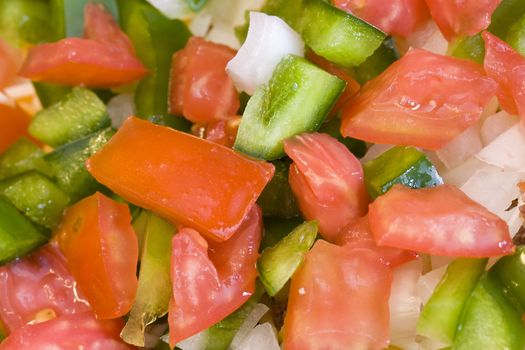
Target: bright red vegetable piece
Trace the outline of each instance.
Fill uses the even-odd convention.
[[[170,333],[170,342],[172,346],[178,342],[194,334],[211,326],[230,314],[248,300],[254,291],[257,274],[255,266],[258,256],[258,250],[262,233],[262,214],[260,208],[254,206],[238,230],[228,241],[220,243],[207,242],[197,231],[185,228],[175,235],[172,242],[173,253],[171,271],[173,287],[173,297],[170,303],[169,319]]]
[[[190,121],[197,123],[208,123],[214,121],[228,119],[235,116],[240,105],[239,96],[225,69],[227,64],[235,55],[235,51],[224,45],[209,42],[199,37],[191,37],[184,49],[177,52],[173,55],[170,86],[169,101],[170,113],[183,116]]]
[[[81,349],[86,350],[96,350],[100,349],[109,350],[130,350],[135,348],[121,341],[119,334],[124,325],[123,320],[97,320],[90,311],[78,314],[72,315],[65,315],[49,321],[33,325],[29,324],[17,329],[0,344],[0,350],[44,349],[63,350]]]
[[[136,118],[128,118],[104,148],[89,159],[87,165],[88,169],[97,180],[131,202],[155,212],[185,226],[194,228],[207,237],[216,241],[226,241],[237,229],[274,173],[274,168],[271,164],[249,159],[228,148],[167,127],[158,126]]]
[[[353,14],[358,17],[374,25],[389,34],[405,37],[409,35],[430,16],[424,0],[391,0],[387,1],[381,0],[335,0],[334,5]]]
[[[378,245],[405,249],[435,255],[465,257],[487,257],[511,254],[515,248],[509,233],[508,226],[504,221],[470,198],[459,189],[451,185],[444,185],[432,188],[410,189],[401,185],[395,185],[385,194],[377,198],[369,207],[369,220],[371,231]]]
[[[511,114],[525,117],[525,86],[523,83],[525,80],[525,57],[516,51],[510,46],[499,38],[488,32],[483,32],[482,36],[485,42],[486,52],[484,62],[484,67],[487,75],[497,81],[500,87],[498,95],[498,99],[503,109]]]
[[[9,333],[28,323],[47,315],[51,317],[90,311],[90,307],[67,268],[65,259],[57,246],[53,244],[48,244],[30,255],[14,261],[7,265],[0,267],[0,320],[6,327]]]
[[[352,137],[374,143],[416,146],[433,150],[439,149],[464,130],[478,121],[486,105],[497,92],[497,84],[490,78],[486,77],[481,67],[473,62],[435,54],[419,49],[410,51],[376,78],[364,85],[358,96],[350,101],[343,109],[341,131],[342,135]]]
[[[21,137],[27,134],[27,129],[32,118],[19,108],[0,104],[0,154]]]
[[[86,7],[85,14],[85,33],[86,39],[80,38],[66,38],[54,43],[49,43],[38,45],[29,50],[29,54],[20,71],[20,75],[35,81],[42,81],[72,85],[83,85],[91,87],[112,87],[131,83],[143,77],[147,72],[143,65],[134,54],[133,48],[128,38],[119,28],[116,22],[102,5],[90,2]]]
[[[85,198],[68,209],[57,233],[59,244],[67,259],[67,265],[90,303],[94,312],[99,319],[107,319],[116,318],[124,315],[130,310],[135,298],[137,283],[136,271],[138,259],[138,242],[137,237],[131,225],[131,218],[128,206],[113,200],[97,192],[93,195]]]
[[[0,89],[8,85],[16,76],[18,68],[17,62],[21,59],[20,54],[17,50],[8,45],[1,37],[0,39]]]
[[[426,0],[427,5],[434,20],[447,40],[451,41],[452,39],[475,35],[489,26],[491,21],[492,14],[499,5],[502,0]]]
[[[391,269],[383,264],[378,254],[371,250],[362,248],[351,250],[318,240],[311,251],[307,253],[303,264],[292,278],[287,310],[284,325],[284,347],[288,350],[355,349],[383,349],[388,346],[389,332],[389,307],[388,303],[392,278]]]

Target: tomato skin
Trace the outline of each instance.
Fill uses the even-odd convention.
[[[32,118],[19,108],[0,104],[0,154],[2,153],[21,137],[27,134],[27,129]]]
[[[90,303],[94,312],[99,319],[108,319],[115,318],[125,315],[130,309],[134,301],[137,285],[136,269],[138,260],[138,241],[131,225],[131,218],[128,206],[117,202],[97,192],[93,195],[85,198],[68,209],[57,233],[59,244],[67,259],[68,266],[72,274],[76,279],[80,288]]]
[[[334,138],[326,134],[314,133],[310,134],[302,134],[284,141],[285,152],[294,162],[290,165],[289,182],[297,200],[301,212],[307,220],[317,220],[319,224],[319,230],[324,239],[335,241],[338,237],[342,228],[358,217],[366,213],[369,198],[364,183],[362,166],[358,159],[342,144]]]
[[[464,130],[478,121],[486,105],[497,92],[497,84],[490,78],[486,77],[480,66],[473,62],[435,54],[419,49],[411,50],[377,77],[363,86],[358,96],[350,101],[342,111],[341,135],[352,137],[374,143],[416,146],[432,150],[439,149]]]
[[[192,128],[192,134],[199,137],[218,144],[231,148],[233,147],[240,123],[241,117],[236,116],[226,120],[214,121],[210,123],[205,125],[199,124],[194,124]]]
[[[160,126],[135,118],[128,118],[108,143],[87,161],[87,168],[96,179],[131,202],[160,214],[172,221],[197,230],[208,238],[217,241],[227,240],[237,229],[274,173],[274,168],[272,164],[249,159],[227,148],[169,128]]]
[[[123,320],[98,320],[89,312],[86,312],[73,315],[65,315],[49,321],[32,325],[26,325],[16,330],[3,341],[0,345],[0,350],[41,349],[68,350],[74,349],[95,350],[99,349],[110,350],[129,350],[135,348],[123,342],[119,336],[120,332],[124,325]]]
[[[435,255],[465,257],[487,257],[511,254],[515,248],[509,233],[507,224],[497,216],[465,195],[461,190],[451,185],[443,185],[431,188],[415,189],[410,189],[401,185],[395,185],[385,194],[377,198],[369,207],[369,219],[371,231],[378,245],[405,249]]]
[[[490,25],[492,14],[499,5],[502,0],[426,0],[427,5],[434,20],[447,40],[450,41],[455,38],[475,35],[485,29]]]
[[[262,231],[262,213],[259,207],[254,206],[237,232],[228,241],[220,243],[208,242],[196,231],[188,228],[181,229],[174,237],[172,243],[173,250],[171,271],[172,275],[173,293],[169,311],[170,341],[171,346],[188,337],[211,326],[231,313],[248,300],[255,290],[255,281],[257,274],[255,266],[258,256],[258,252]]]
[[[525,87],[522,85],[525,78],[525,58],[521,54],[517,52],[509,45],[499,38],[488,32],[483,32],[482,36],[485,42],[486,52],[484,62],[484,67],[487,75],[497,81],[500,87],[498,95],[498,99],[502,108],[510,114],[517,115],[525,117]]]
[[[394,268],[418,257],[416,253],[406,250],[395,248],[378,246],[375,241],[370,230],[368,215],[366,215],[354,221],[345,227],[342,231],[342,233],[337,242],[337,244],[348,249],[365,248],[372,250],[378,253],[382,262],[388,266]]]
[[[409,35],[421,24],[430,17],[424,0],[392,0],[387,2],[383,0],[335,0],[334,5],[372,24],[388,34],[405,37]]]
[[[388,302],[392,277],[391,269],[383,264],[375,251],[362,248],[350,250],[319,240],[307,254],[302,265],[292,278],[284,327],[284,349],[291,350],[385,349],[388,345],[389,333],[389,307]]]
[[[90,306],[78,288],[76,282],[67,269],[65,259],[56,244],[48,244],[32,254],[0,267],[0,322],[4,324],[8,332],[12,332],[18,328],[35,319],[36,314],[45,309],[52,309],[57,316],[82,313],[90,310]]]
[[[175,53],[172,60],[172,66],[169,97],[169,103],[170,113],[180,115],[195,123],[207,123],[214,121],[228,119],[235,115],[240,106],[239,96],[225,69],[227,64],[235,55],[235,51],[226,46],[210,42],[198,37],[191,37],[184,49]]]
[[[1,38],[0,39],[0,89],[8,85],[16,76],[18,68],[17,61],[21,60],[20,53]]]

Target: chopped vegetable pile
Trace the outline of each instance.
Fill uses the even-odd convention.
[[[525,1],[518,0],[0,0],[0,350],[42,349],[259,350],[463,350],[525,350]]]

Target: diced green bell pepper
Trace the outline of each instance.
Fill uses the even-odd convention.
[[[484,274],[472,292],[465,305],[457,330],[452,349],[457,350],[492,350],[496,349],[517,350],[523,350],[525,343],[525,327],[521,319],[522,315],[507,299],[503,292],[503,287],[499,281],[488,274]]]
[[[53,40],[54,35],[49,16],[50,8],[47,0],[0,0],[0,36],[14,46],[20,47],[24,47],[30,44],[36,44]]]
[[[33,170],[4,180],[0,182],[0,192],[2,196],[11,202],[16,208],[27,216],[32,221],[37,224],[50,229],[56,227],[61,221],[63,212],[66,208],[69,202],[69,197],[49,179],[43,175]]]
[[[365,184],[370,195],[374,198],[385,193],[395,184],[401,184],[413,188],[419,188],[436,186],[444,183],[436,169],[423,153],[412,147],[407,147],[397,146],[384,153],[377,158],[367,162],[364,164]]]
[[[338,64],[344,67],[350,67],[360,65],[379,48],[386,36],[386,34],[366,22],[322,0],[304,0],[300,26],[300,32],[305,42],[314,52],[330,61]]]
[[[431,297],[422,310],[417,326],[417,333],[426,337],[437,340],[447,345],[452,345],[455,336],[463,309],[467,300],[477,284],[484,271],[487,261],[486,259],[469,259],[458,259],[452,262],[434,291]]]
[[[153,116],[162,116],[168,114],[168,92],[172,55],[184,47],[191,34],[186,25],[181,21],[168,19],[156,9],[144,1],[136,0],[118,0],[121,16],[121,25],[133,43],[138,56],[150,73],[140,81],[135,92],[135,103],[138,117],[147,119]],[[186,128],[187,124],[183,118],[179,118],[180,127],[176,129]]]
[[[294,229],[294,228],[303,223],[303,219],[300,217],[287,218],[277,217],[272,217],[268,216],[263,218],[264,228],[264,234],[261,243],[260,247],[260,251],[264,250],[265,248],[274,246]]]
[[[275,166],[275,172],[273,177],[269,183],[267,184],[257,201],[258,204],[262,209],[264,216],[277,216],[287,218],[299,216],[300,214],[295,198],[288,181],[289,167],[291,162],[286,160],[277,160],[271,163]]]
[[[490,273],[500,280],[505,288],[505,292],[511,300],[515,300],[522,310],[525,310],[525,246],[518,246],[515,253],[511,255],[503,257],[491,268]]]
[[[314,243],[318,230],[318,223],[315,221],[308,221],[298,226],[274,246],[269,248],[264,249],[257,263],[257,268],[259,272],[259,276],[267,292],[271,296],[275,296],[285,285],[303,261],[305,255],[310,249]]]
[[[197,13],[199,11],[206,5],[207,1],[207,0],[186,0],[186,3],[189,5],[190,9]]]
[[[5,151],[0,157],[0,180],[12,176],[34,169],[35,169],[44,174],[49,174],[50,170],[49,166],[43,159],[44,153],[36,144],[25,137],[22,137]]]
[[[57,103],[64,98],[67,94],[71,92],[71,87],[63,85],[51,83],[37,82],[33,82],[34,87],[37,95],[43,107],[46,108],[52,105]]]
[[[167,314],[169,302],[171,295],[170,269],[171,249],[171,240],[175,232],[175,228],[171,224],[150,212],[145,211],[140,214],[146,216],[145,232],[141,233],[143,237],[143,247],[141,255],[137,293],[126,324],[121,333],[121,337],[128,343],[138,346],[144,346],[145,342],[145,327],[154,322],[159,318]]]
[[[47,241],[47,237],[37,230],[28,219],[21,214],[13,205],[6,200],[0,197],[0,264],[4,264],[16,258],[24,255],[35,249]]]
[[[37,113],[33,119],[29,127],[29,133],[34,137],[53,147],[57,147],[79,139],[103,128],[110,126],[111,122],[107,113],[106,107],[93,91],[83,88],[77,87],[57,103]]]
[[[304,132],[311,132],[316,130],[320,127],[326,116],[342,92],[345,86],[345,82],[319,68],[305,59],[294,55],[287,55],[276,67],[268,86],[262,86],[257,89],[248,104],[242,118],[234,145],[234,149],[254,157],[269,160],[281,158],[284,154],[284,147],[283,143],[285,139]]]
[[[51,175],[56,181],[59,187],[69,195],[71,199],[71,203],[74,203],[82,198],[98,191],[104,192],[104,187],[95,180],[90,174],[85,167],[85,161],[92,155],[108,142],[115,132],[112,128],[106,128],[76,141],[62,146],[56,149],[44,157],[45,161],[49,164],[51,171]]]
[[[525,14],[512,26],[508,33],[506,41],[515,49],[523,55],[525,56]]]
[[[360,65],[354,68],[355,76],[356,80],[362,85],[368,81],[376,77],[389,67],[393,63],[398,60],[400,56],[395,46],[395,43],[392,37],[387,37],[375,52]]]

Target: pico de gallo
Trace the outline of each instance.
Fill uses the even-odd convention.
[[[319,350],[427,350],[450,349],[525,350],[525,6],[524,0],[77,0],[1,0],[0,5],[0,350],[40,349]]]

